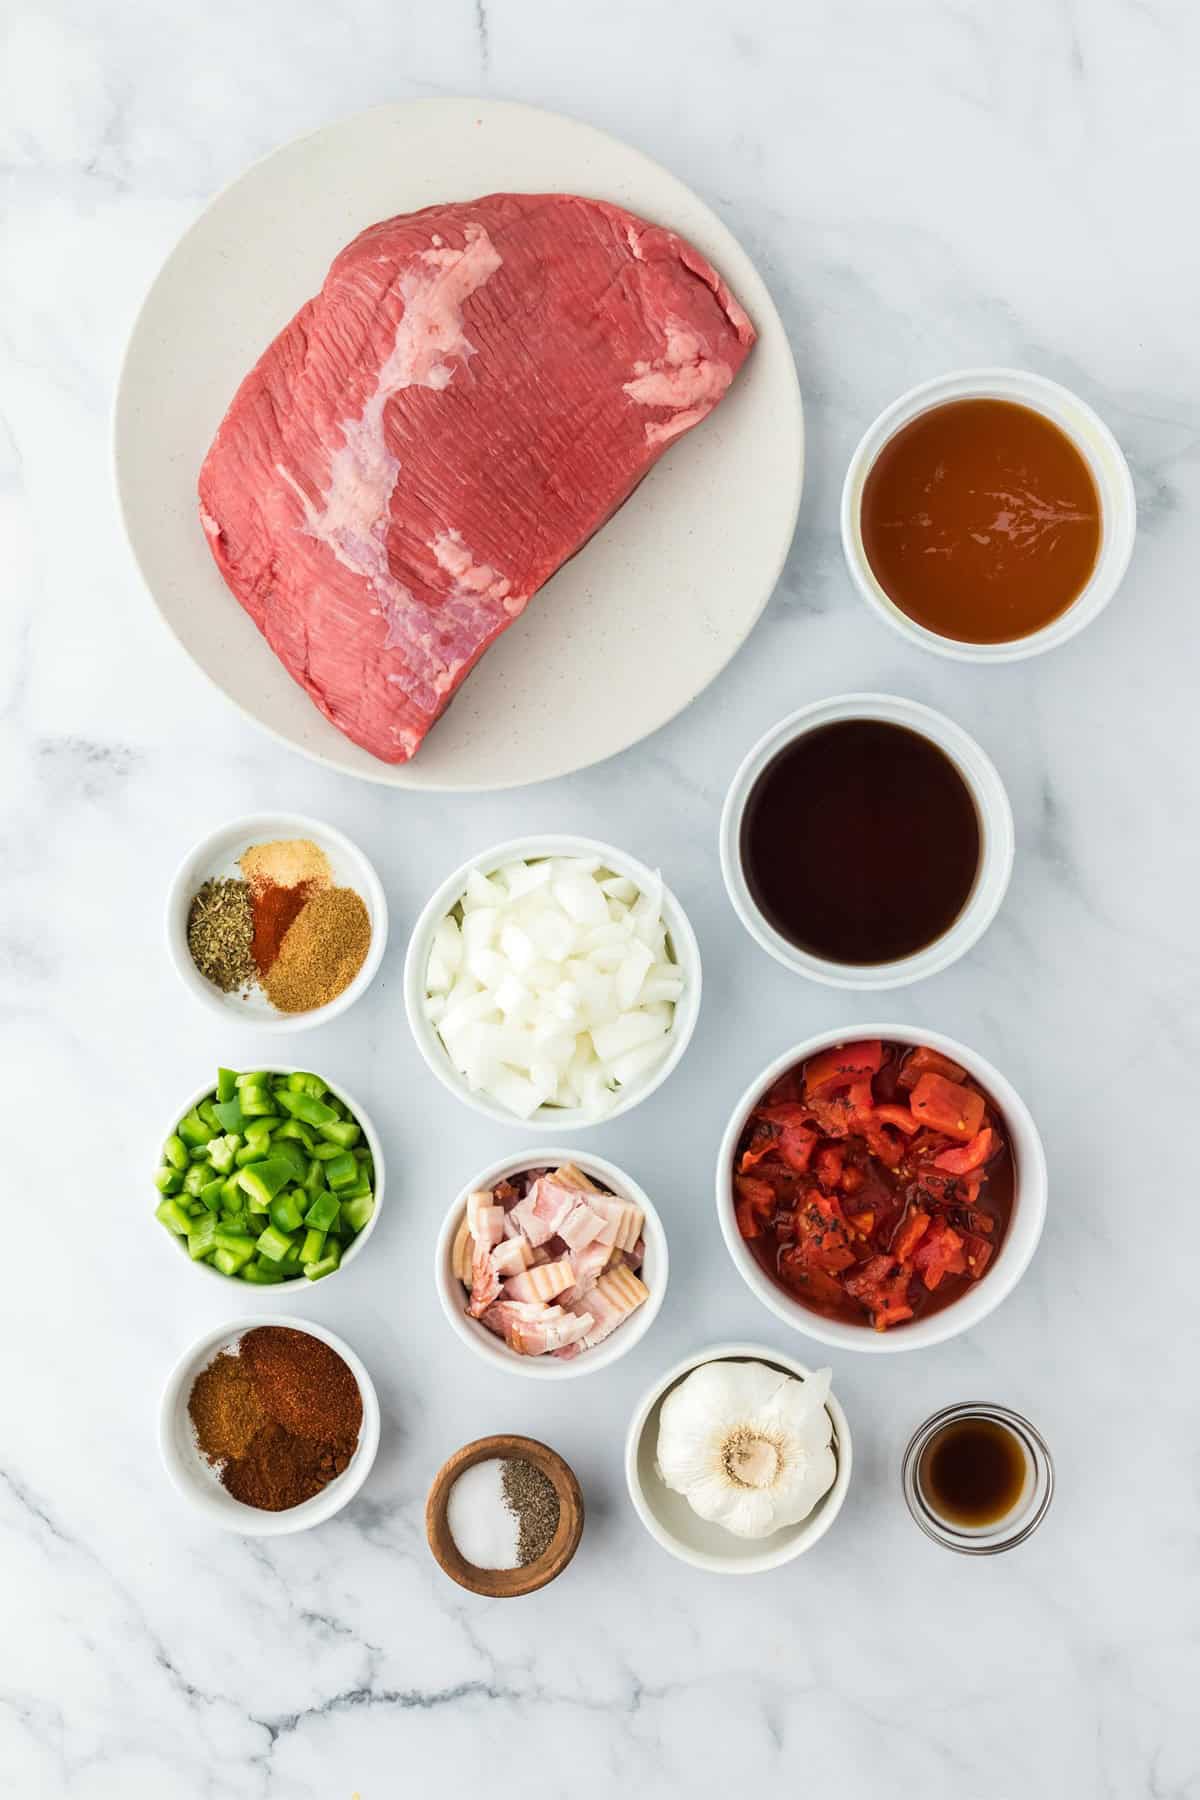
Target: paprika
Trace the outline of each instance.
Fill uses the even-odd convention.
[[[269,1511],[286,1511],[312,1497],[347,1469],[358,1443],[362,1417],[362,1396],[350,1368],[329,1345],[305,1332],[286,1327],[264,1326],[247,1331],[233,1350],[222,1351],[194,1382],[188,1406],[200,1451],[216,1470],[225,1489],[243,1504]]]

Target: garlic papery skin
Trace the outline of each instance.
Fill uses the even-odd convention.
[[[758,1362],[716,1361],[695,1369],[671,1391],[661,1406],[657,1451],[657,1473],[666,1486],[683,1495],[697,1515],[739,1537],[756,1540],[804,1519],[833,1485],[836,1475],[832,1420],[826,1407],[832,1372],[826,1368],[803,1380]]]

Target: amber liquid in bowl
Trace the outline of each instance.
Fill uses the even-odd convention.
[[[898,430],[879,453],[864,483],[859,521],[863,547],[876,580],[896,606],[919,625],[948,639],[975,644],[1005,643],[1027,637],[1059,618],[1084,591],[1096,565],[1102,537],[1101,501],[1088,463],[1067,434],[1041,412],[1009,401],[983,398],[959,400],[933,407]]]
[[[949,1525],[969,1529],[982,1529],[998,1524],[1016,1509],[1025,1493],[1029,1463],[1024,1449],[1014,1432],[993,1418],[967,1417],[952,1421],[935,1432],[921,1453],[916,1480],[927,1506]]]

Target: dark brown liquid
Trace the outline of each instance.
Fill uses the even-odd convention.
[[[973,399],[936,406],[901,428],[880,452],[864,483],[861,511],[862,544],[875,577],[894,603],[917,623],[948,638],[973,643],[1005,643],[1027,636],[1058,618],[1082,592],[1095,566],[1101,539],[1101,503],[1087,462],[1064,432],[1034,409],[995,399]]]
[[[987,1417],[967,1418],[950,1422],[935,1433],[922,1452],[917,1471],[918,1486],[930,1509],[951,1524],[979,1528],[997,1523],[1016,1508],[1025,1486],[1027,1467],[1026,1452],[1009,1428]]]
[[[740,831],[740,856],[750,894],[770,924],[796,947],[830,961],[853,965],[882,964],[913,954],[936,940],[955,922],[971,894],[979,865],[980,827],[971,793],[955,766],[933,742],[911,730],[877,720],[859,719],[831,724],[802,734],[782,749],[757,778],[746,805]]]

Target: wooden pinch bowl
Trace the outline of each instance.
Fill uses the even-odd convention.
[[[476,1440],[462,1447],[447,1460],[434,1479],[426,1504],[426,1531],[431,1551],[443,1570],[463,1588],[488,1598],[512,1598],[534,1592],[552,1582],[572,1560],[583,1532],[584,1503],[577,1477],[562,1457],[541,1442],[522,1436],[499,1434]],[[447,1509],[450,1492],[457,1478],[473,1465],[494,1458],[526,1461],[541,1471],[552,1484],[559,1502],[559,1519],[555,1534],[542,1556],[532,1563],[510,1570],[482,1569],[468,1562],[459,1551],[448,1526]]]

